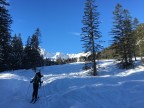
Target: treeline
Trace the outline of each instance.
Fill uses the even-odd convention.
[[[113,26],[111,33],[111,35],[113,35],[112,45],[110,47],[103,49],[100,53],[101,56],[99,57],[102,59],[114,59],[114,58],[120,61],[120,67],[125,68],[127,68],[133,65],[133,57],[136,61],[137,60],[136,57],[141,57],[141,59],[144,55],[144,46],[143,48],[144,42],[144,24],[139,22],[140,21],[136,18],[133,19],[130,14],[128,10],[124,9],[123,9],[122,5],[118,4],[117,5],[115,8],[115,10],[113,13],[114,17]]]
[[[29,69],[31,68],[35,70],[36,68],[37,67],[55,65],[69,63],[74,61],[73,59],[63,60],[60,57],[59,59],[55,61],[51,61],[50,59],[44,59],[43,55],[41,55],[41,50],[39,46],[40,45],[40,41],[41,33],[39,28],[38,27],[32,35],[33,36],[29,36],[27,40],[25,46],[22,41],[21,34],[16,34],[13,36],[11,36],[11,30],[12,18],[7,7],[9,6],[9,3],[4,0],[0,0],[0,71],[14,70],[19,69]]]
[[[44,66],[46,66],[57,65],[70,63],[77,62],[77,58],[71,58],[65,59],[59,58],[55,60],[52,60],[48,58],[44,59]]]
[[[142,57],[140,58],[144,57],[144,46],[143,48],[144,44],[144,24],[142,23],[140,24],[139,22],[138,25],[133,31],[133,35],[136,42],[135,45],[135,53],[133,55],[134,59],[136,55],[136,57]],[[118,58],[118,56],[116,54],[115,50],[112,45],[110,46],[109,47],[104,49],[100,52],[101,54],[100,59],[109,59]]]
[[[131,14],[130,13],[127,9],[124,9],[122,5],[118,3],[115,7],[114,11],[113,12],[113,23],[112,28],[110,32],[111,37],[112,35],[111,46],[102,50],[99,50],[102,48],[99,39],[101,36],[99,29],[99,23],[100,25],[99,17],[100,13],[97,11],[97,7],[95,4],[95,0],[86,0],[84,11],[84,14],[82,22],[84,27],[82,29],[82,35],[83,47],[86,53],[87,52],[91,52],[92,54],[92,58],[93,59],[89,60],[92,64],[92,69],[93,75],[97,75],[97,62],[95,62],[99,59],[116,59],[120,61],[117,65],[121,68],[130,68],[134,66],[134,62],[133,58],[135,58],[135,60],[137,60],[136,58],[137,56],[141,56],[142,61],[144,61],[142,58],[144,54],[144,50],[143,46],[144,42],[144,24],[140,24],[138,19],[136,18],[132,18]]]
[[[83,43],[83,47],[85,52],[91,52],[91,59],[88,59],[88,57],[85,61],[85,66],[86,68],[88,63],[88,66],[90,61],[92,65],[91,64],[92,73],[93,75],[97,75],[97,60],[102,59],[116,59],[119,61],[118,66],[121,68],[130,68],[134,66],[134,63],[133,58],[135,58],[135,61],[137,56],[141,56],[141,59],[144,54],[144,50],[143,46],[144,42],[144,25],[139,23],[138,19],[137,18],[133,18],[128,10],[123,8],[121,4],[118,3],[115,7],[114,11],[113,12],[113,21],[112,28],[110,32],[111,37],[112,35],[111,46],[109,46],[109,47],[102,50],[101,51],[102,45],[101,47],[102,42],[103,41],[99,40],[101,36],[101,31],[100,33],[99,27],[100,23],[99,18],[100,13],[97,11],[97,7],[99,7],[95,5],[95,0],[86,0],[85,6],[84,9],[84,14],[82,22],[83,24],[82,33],[82,37],[81,39]]]
[[[129,11],[128,10],[123,8],[121,4],[117,4],[114,11],[113,12],[113,26],[110,33],[112,37],[112,42],[111,46],[102,50],[101,49],[102,47],[100,37],[101,39],[101,33],[99,29],[100,22],[99,19],[100,14],[97,10],[97,6],[95,4],[95,0],[86,0],[85,5],[83,18],[82,22],[83,24],[82,31],[81,35],[82,35],[81,41],[83,42],[83,47],[85,52],[90,52],[92,57],[88,60],[92,62],[93,74],[93,75],[97,75],[97,64],[96,60],[100,59],[107,59],[114,58],[119,60],[120,61],[119,65],[123,68],[127,68],[133,65],[133,59],[134,57],[136,61],[136,57],[139,56],[142,58],[144,50],[143,43],[144,45],[144,24],[140,24],[137,18],[132,18]],[[12,18],[10,14],[9,13],[7,6],[10,4],[5,1],[7,0],[0,0],[0,71],[20,69],[28,69],[32,68],[35,69],[36,67],[48,65],[53,65],[69,63],[76,61],[76,59],[72,59],[64,60],[60,58],[55,61],[51,61],[50,59],[44,59],[43,55],[41,55],[39,46],[40,42],[41,33],[39,28],[38,27],[32,35],[33,36],[29,36],[25,45],[23,43],[21,38],[21,34],[16,34],[13,36],[11,36],[11,30]]]
[[[0,0],[0,71],[12,70],[21,69],[28,69],[32,68],[35,69],[36,67],[43,66],[45,61],[44,60],[42,55],[41,55],[39,46],[40,42],[40,38],[41,34],[39,28],[37,28],[35,32],[34,32],[32,36],[29,36],[27,40],[26,45],[24,45],[22,41],[21,34],[16,34],[13,36],[11,36],[11,27],[10,27],[12,23],[12,18],[9,13],[7,6],[9,6],[9,3],[6,2],[6,0]]]

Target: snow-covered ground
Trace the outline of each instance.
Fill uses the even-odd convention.
[[[42,86],[39,90],[39,95],[40,99],[34,104],[30,103],[32,91],[32,85],[30,81],[34,74],[31,70],[21,70],[10,72],[6,72],[0,73],[0,108],[144,108],[144,67],[140,65],[140,61],[137,61],[135,69],[123,70],[117,68],[114,60],[103,60],[98,62],[101,64],[101,68],[99,70],[99,75],[95,77],[93,76],[87,76],[87,72],[82,70],[83,63],[75,63],[55,66],[43,67],[41,69],[44,76],[43,80],[44,82]]]

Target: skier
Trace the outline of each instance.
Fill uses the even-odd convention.
[[[38,72],[34,75],[36,76],[29,82],[32,83],[33,83],[33,89],[32,98],[31,102],[36,101],[37,101],[38,96],[37,98],[38,93],[39,83],[41,86],[42,80],[41,82],[40,72]]]
[[[41,80],[41,79],[43,76],[40,71],[37,73],[40,78],[39,88],[40,88],[42,83],[44,82],[42,81]]]

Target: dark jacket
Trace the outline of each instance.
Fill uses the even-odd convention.
[[[35,77],[31,80],[31,84],[32,82],[33,84],[38,86],[39,84],[40,82],[41,84],[41,79],[38,74],[35,74]]]

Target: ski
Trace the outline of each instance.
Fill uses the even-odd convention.
[[[29,102],[34,104],[39,98],[39,97],[36,99],[34,99]]]
[[[33,102],[34,105],[37,100],[36,98]]]
[[[38,98],[34,100],[33,103],[34,105],[38,100],[40,98]]]
[[[33,99],[29,102],[31,103],[35,100]]]

